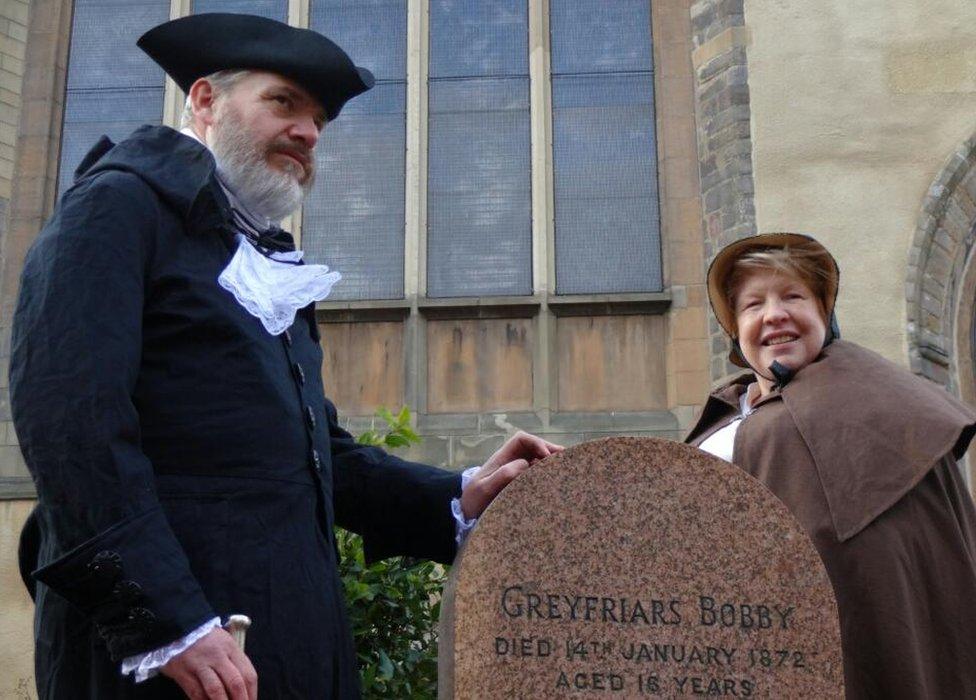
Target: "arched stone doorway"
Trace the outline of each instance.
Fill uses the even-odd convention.
[[[930,187],[923,204],[910,253],[906,284],[909,361],[914,372],[942,385],[971,405],[976,405],[976,274],[976,161],[976,133],[952,154]],[[974,455],[970,449],[968,482],[971,488],[976,481],[973,477]]]

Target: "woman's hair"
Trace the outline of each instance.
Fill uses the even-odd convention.
[[[817,251],[795,246],[755,249],[746,252],[734,262],[725,282],[724,292],[729,308],[735,310],[735,296],[747,277],[756,272],[763,271],[772,271],[797,278],[809,288],[820,302],[821,308],[825,313],[829,274],[823,263],[823,254]]]

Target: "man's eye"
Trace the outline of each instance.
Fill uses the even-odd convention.
[[[282,95],[275,95],[272,99],[283,106],[290,107],[292,103],[290,99],[286,96]]]

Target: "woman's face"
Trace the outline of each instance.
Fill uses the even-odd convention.
[[[740,345],[743,355],[752,367],[766,377],[760,376],[760,386],[767,391],[771,386],[768,368],[775,361],[795,372],[805,367],[820,354],[826,334],[826,326],[821,302],[804,282],[792,275],[771,270],[759,270],[743,279],[734,297],[734,308]]]

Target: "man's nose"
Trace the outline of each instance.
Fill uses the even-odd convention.
[[[306,146],[310,150],[314,148],[317,142],[319,135],[319,130],[314,118],[309,116],[297,118],[292,127],[291,132],[292,137],[301,140]]]

